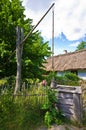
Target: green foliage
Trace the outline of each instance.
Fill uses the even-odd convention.
[[[30,78],[35,79],[33,78],[37,78],[42,79],[42,74],[46,72],[44,71],[43,67],[43,63],[45,62],[45,55],[46,57],[50,55],[49,47],[48,46],[48,42],[44,43],[42,38],[39,32],[35,32],[37,33],[34,33],[32,37],[34,39],[32,40],[28,39],[30,40],[29,43],[31,44],[26,43],[24,48],[23,61],[23,70],[21,70],[27,73],[23,73],[23,77]]]
[[[57,76],[57,80],[56,78],[58,84],[67,85],[74,86],[78,86],[79,85],[79,81],[80,79],[76,74],[69,72],[67,73],[66,73],[62,76]]]
[[[64,73],[64,75],[63,76],[59,76],[54,72],[50,72],[48,76],[46,77],[47,83],[49,86],[53,77],[54,78],[57,84],[64,85],[77,86],[79,85],[79,82],[80,78],[75,74],[70,72]]]
[[[86,42],[84,41],[82,41],[77,47],[76,51],[84,49],[86,45]]]
[[[0,78],[2,78],[14,75],[15,77],[16,73],[16,57],[15,53],[13,54],[16,48],[16,26],[19,26],[24,29],[24,36],[25,36],[31,31],[33,27],[32,23],[32,19],[28,18],[29,19],[25,19],[24,10],[25,10],[22,4],[21,0],[1,0],[0,3],[0,40]],[[45,57],[48,57],[50,54],[50,49],[48,45],[48,42],[44,42],[40,32],[38,31],[34,32],[30,35],[30,36],[25,42],[23,50],[22,65],[22,77],[23,81],[25,78],[42,78],[41,74],[42,75],[45,72],[43,68],[43,64],[45,61]]]
[[[7,79],[5,77],[4,79],[0,79],[0,86],[5,85],[7,83]]]
[[[17,104],[16,104],[12,101],[12,97],[9,92],[6,92],[0,96],[0,127],[2,130],[7,129],[9,129],[9,122],[11,126],[13,124],[14,124],[16,117],[17,111],[18,107],[17,109]]]
[[[57,110],[56,103],[57,103],[57,99],[55,90],[51,89],[48,88],[46,93],[47,95],[47,99],[48,97],[47,102],[46,101],[42,108],[44,110],[45,114],[44,118],[45,124],[48,126],[46,127],[50,127],[50,126],[52,123],[61,124],[63,123],[63,120],[61,120],[65,117],[63,116],[62,115],[61,111]]]
[[[50,127],[51,123],[53,119],[53,118],[52,114],[48,111],[45,113],[45,122],[48,127]]]
[[[78,81],[80,79],[76,74],[72,73],[65,73],[64,76],[64,78],[70,80],[74,81]]]
[[[16,73],[16,64],[15,55],[13,55],[12,54],[15,49],[16,47],[16,31],[15,29],[18,24],[19,19],[21,19],[21,24],[25,23],[24,22],[24,14],[23,16],[24,9],[22,5],[21,4],[20,0],[1,0],[0,3],[0,22],[1,20],[0,25],[0,78],[2,78],[6,76],[6,77],[8,76],[15,75]],[[10,56],[11,58],[9,61]],[[12,58],[11,56],[12,55]]]
[[[86,110],[84,111],[83,112],[83,121],[82,122],[85,127],[86,125]]]
[[[56,79],[57,79],[57,76],[55,72],[50,72],[48,76],[46,77],[47,83],[47,85],[50,85],[51,81],[53,78]]]
[[[70,121],[65,118],[62,114],[61,110],[58,110],[55,105],[57,101],[56,92],[53,90],[48,88],[46,89],[45,90],[42,86],[38,88],[33,88],[35,87],[30,88],[28,92],[24,93],[23,92],[19,93],[23,95],[21,96],[16,96],[14,101],[13,98],[12,93],[9,92],[11,91],[5,91],[4,93],[0,94],[0,129],[3,130],[33,130],[37,128],[38,128],[38,126],[44,125],[43,119],[44,117],[45,123],[49,128],[52,123],[59,124],[57,125],[62,124],[66,122],[68,124]],[[47,94],[44,96],[36,96],[36,94]],[[84,121],[83,119],[84,126],[86,121],[85,119],[86,115],[84,113]],[[26,96],[28,95],[27,94],[31,95],[33,96]]]
[[[45,91],[42,87],[38,89],[36,88],[31,88],[27,94],[33,95],[31,96],[26,96],[24,95],[20,96],[16,96],[14,101],[13,98],[12,93],[9,92],[11,91],[3,91],[5,92],[0,95],[0,129],[3,130],[25,130],[29,129],[27,130],[32,130],[39,126],[43,124],[43,113],[41,109],[42,106],[46,100],[46,96],[42,97],[44,96],[36,96],[36,94],[41,93],[39,94],[45,93]],[[22,93],[23,92],[19,93],[22,94]]]
[[[13,76],[9,76],[11,77],[6,77],[2,79],[0,79],[0,93],[3,89],[4,92],[4,88],[7,92],[8,90],[12,92],[14,91],[15,83],[15,77]]]

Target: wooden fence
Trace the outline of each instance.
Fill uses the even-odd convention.
[[[85,100],[83,100],[82,102],[83,93],[81,93],[84,91],[84,87],[82,92],[82,88],[81,86],[71,86],[61,85],[57,85],[55,89],[57,92],[56,97],[57,95],[57,106],[61,109],[63,113],[67,118],[81,122],[82,118],[83,105],[83,101],[85,102]],[[20,94],[21,95],[16,95],[19,99],[20,97],[20,101],[23,97],[24,100],[24,98],[28,98],[30,102],[32,99],[34,103],[38,103],[40,104],[43,100],[43,103],[46,102],[47,98],[44,94],[31,94],[23,93],[22,95]],[[25,89],[25,84],[24,87],[23,89]],[[84,96],[86,94],[85,92]],[[28,86],[27,89],[28,91]],[[86,84],[85,85],[86,87]]]

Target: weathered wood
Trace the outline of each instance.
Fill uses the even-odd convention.
[[[21,39],[22,41],[24,37],[23,29],[19,29],[21,28],[18,26],[16,28],[16,54],[17,68],[16,81],[15,91],[14,89],[14,95],[20,90],[21,82],[21,71],[22,61],[22,57],[23,45],[19,44],[21,43]]]
[[[76,93],[81,94],[82,92],[82,90],[80,86],[69,86],[59,85],[55,88],[57,88],[59,92],[61,92],[59,91],[66,93],[64,92],[69,93]],[[64,88],[65,88],[65,89],[64,90]]]
[[[64,112],[63,113],[67,118],[78,121],[79,122],[81,122],[82,118],[82,101],[81,97],[82,91],[80,86],[69,86],[59,85],[55,90],[58,92],[57,97],[58,100],[57,105],[59,108],[60,109]]]
[[[59,91],[59,95],[57,92],[58,96],[58,98],[61,98],[70,99],[68,98],[73,99],[73,94],[71,93],[66,93],[66,94]]]
[[[73,99],[69,99],[63,98],[65,99],[59,98],[58,97],[58,101],[62,104],[67,105],[68,104],[69,105],[73,104]]]

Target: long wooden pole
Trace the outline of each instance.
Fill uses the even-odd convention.
[[[16,83],[14,93],[14,95],[18,92],[20,88],[21,78],[21,48],[19,47],[20,45],[20,27],[18,25],[16,28],[16,56],[17,68],[16,79]]]
[[[54,6],[52,9],[52,69],[54,72]]]
[[[24,39],[20,44],[24,44],[27,39],[35,29],[40,23],[48,13],[52,8],[55,4],[54,2],[50,7],[42,17],[38,22],[33,28],[27,35]]]
[[[27,39],[32,33],[40,23],[48,13],[52,8],[55,4],[54,2],[51,6],[43,16],[38,22],[27,35],[20,43],[20,46],[23,46],[21,45],[26,43],[25,42]],[[16,50],[15,49],[9,58],[8,61],[10,60],[13,54],[15,54]]]
[[[16,52],[17,66],[17,71],[16,80],[16,84],[14,92],[14,95],[17,93],[20,88],[21,82],[21,66],[22,52],[23,46],[26,40],[31,34],[39,24],[44,18],[48,13],[54,5],[54,2],[51,6],[39,21],[27,35],[25,38],[20,38],[20,29],[18,26],[16,29],[16,33],[17,37],[16,42]],[[54,40],[54,35],[51,37],[53,37]],[[54,30],[53,33],[54,34]]]
[[[14,95],[20,90],[21,84],[21,75],[22,61],[22,56],[23,48],[23,44],[20,46],[21,41],[23,40],[24,36],[23,28],[19,29],[21,28],[18,26],[16,28],[16,55],[17,67],[16,80],[15,90],[14,91]]]

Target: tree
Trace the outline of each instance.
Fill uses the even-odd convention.
[[[80,42],[80,43],[77,47],[76,51],[80,50],[85,48],[86,44],[86,42],[84,41]]]
[[[43,72],[44,74],[43,65],[44,61],[45,63],[45,58],[49,56],[50,56],[50,47],[48,46],[48,42],[45,42],[44,44],[43,38],[42,38],[40,33],[37,31],[29,38],[28,37],[28,42],[31,44],[26,43],[24,47],[23,60],[23,71],[27,73],[24,73],[23,75],[24,77],[31,78],[37,78],[41,79],[42,77]],[[30,51],[27,51],[28,50]]]
[[[0,3],[0,40],[0,78],[7,76],[7,77],[12,75],[16,75],[16,60],[15,53],[13,56],[13,53],[16,48],[16,26],[19,26],[24,29],[24,35],[26,36],[30,31],[33,27],[32,23],[32,19],[28,18],[29,19],[23,19],[25,18],[24,13],[24,8],[20,0],[1,0]],[[43,62],[45,62],[45,57],[49,56],[50,54],[50,49],[48,45],[48,42],[44,42],[42,36],[41,38],[41,34],[39,31],[35,31],[37,32],[32,33],[29,38],[25,41],[23,54],[22,59],[22,80],[24,80],[26,78],[42,78],[42,76],[41,76],[44,72],[43,68],[42,67]]]
[[[15,55],[12,56],[10,60],[9,61],[9,57],[13,54],[14,49],[15,51],[16,45],[16,29],[15,31],[16,26],[21,24],[21,26],[23,25],[24,21],[24,16],[23,14],[24,10],[23,6],[21,9],[21,2],[18,1],[20,0],[11,0],[13,1],[7,0],[1,0],[0,3],[0,22],[1,20],[0,25],[0,78],[7,76],[8,78],[8,76],[15,75],[16,73],[16,62]]]

